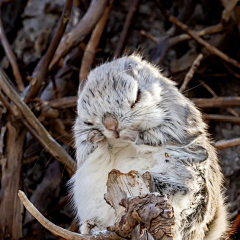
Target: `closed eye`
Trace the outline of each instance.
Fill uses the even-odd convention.
[[[85,122],[83,123],[89,126],[93,126],[93,123],[86,121],[88,122]]]
[[[139,101],[141,96],[141,92],[139,88],[138,90],[135,102],[131,104],[131,108],[134,108],[135,106]]]

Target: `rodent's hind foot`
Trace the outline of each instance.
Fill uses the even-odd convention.
[[[81,234],[85,235],[89,235],[91,234],[91,230],[96,227],[96,222],[93,220],[88,220],[81,222],[80,229],[79,229]]]

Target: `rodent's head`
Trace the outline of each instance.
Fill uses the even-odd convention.
[[[84,85],[80,86],[78,104],[78,116],[75,125],[75,137],[77,131],[89,132],[92,130],[99,132],[109,139],[122,137],[122,133],[129,129],[140,132],[157,127],[173,120],[181,125],[183,123],[181,118],[186,115],[185,107],[186,105],[186,100],[176,89],[173,82],[163,77],[159,70],[139,57],[135,56],[124,57],[104,64],[91,71]]]

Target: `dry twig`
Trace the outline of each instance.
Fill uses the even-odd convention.
[[[187,34],[181,34],[176,36],[175,36],[168,39],[164,39],[164,41],[160,44],[164,44],[166,45],[162,52],[160,57],[159,60],[160,64],[162,62],[166,55],[169,50],[179,43],[191,39],[191,36]],[[196,33],[199,37],[220,32],[226,29],[224,27],[221,23],[215,25],[207,27],[201,30],[197,31],[196,32]]]
[[[196,32],[196,33],[199,37],[220,32],[224,30],[224,28],[222,24],[220,23],[218,24],[204,28],[204,29],[197,31]],[[182,34],[173,37],[169,39],[168,43],[169,47],[172,47],[177,44],[184,41],[192,39],[191,38],[191,36],[187,34]]]
[[[197,107],[201,108],[205,108],[228,107],[240,107],[240,97],[215,97],[213,98],[194,98],[190,99]]]
[[[183,83],[180,88],[179,91],[182,93],[186,88],[188,84],[192,78],[196,70],[200,64],[201,61],[203,57],[203,54],[199,54],[195,60],[194,61],[191,67],[185,77]]]
[[[189,29],[189,27],[181,22],[176,18],[173,16],[169,16],[168,20],[173,23],[177,25],[179,27],[184,31],[186,32],[194,39],[200,44],[204,46],[210,53],[219,57],[229,63],[238,68],[240,68],[240,63],[237,61],[231,58],[226,54],[221,51],[207,42],[197,35],[195,31]]]
[[[165,47],[159,59],[160,64],[161,63],[169,50],[170,49],[175,45],[181,42],[188,40],[192,39],[190,38],[192,37],[187,34],[182,34],[175,36],[168,39]],[[204,35],[217,33],[223,31],[224,29],[223,25],[220,23],[215,25],[207,27],[199,31],[195,31],[198,36],[204,36]],[[143,30],[141,30],[140,33],[144,36],[148,38],[153,42],[157,44],[159,40],[152,35]],[[165,43],[166,39],[164,42]]]
[[[20,186],[21,180],[21,172],[22,162],[21,162],[23,151],[24,141],[26,134],[26,132],[24,128],[18,124],[16,120],[13,122],[7,122],[7,136],[5,156],[6,156],[5,161],[1,160],[1,179],[0,202],[0,232],[7,236],[7,235],[12,239],[20,239],[22,236],[22,211],[23,211],[21,203],[17,197],[17,192]]]
[[[203,114],[202,116],[204,120],[216,121],[229,122],[240,124],[240,117],[229,116],[214,114]]]
[[[239,146],[240,144],[240,138],[234,138],[236,139],[226,140],[221,140],[215,143],[214,146],[215,146],[217,150],[221,150],[231,147]]]
[[[174,24],[180,28],[184,31],[194,39],[200,44],[204,46],[210,53],[219,57],[229,63],[238,68],[240,68],[240,63],[237,61],[231,58],[226,54],[221,51],[204,40],[200,37],[199,37],[195,31],[189,29],[189,27],[185,24],[180,21],[175,17],[168,14],[161,4],[160,3],[160,8],[163,14],[167,17],[170,22]]]
[[[108,16],[110,10],[112,6],[114,0],[110,0],[109,4],[106,8],[102,16],[99,21],[95,27],[93,31],[90,39],[85,50],[81,65],[79,76],[79,81],[80,83],[83,79],[87,79],[87,75],[88,75],[91,69],[92,64],[94,60],[95,55],[97,51],[97,48],[103,32]]]
[[[137,5],[139,0],[133,0],[129,10],[124,24],[123,29],[120,36],[116,49],[114,53],[114,57],[119,57],[121,55],[127,36],[128,32],[132,22],[134,14],[136,11]]]
[[[143,30],[141,30],[140,33],[142,35],[149,39],[153,42],[157,44],[158,42],[156,37],[155,37],[151,34]]]
[[[201,80],[198,81],[202,84],[202,86],[205,88],[212,94],[215,99],[218,98],[218,95],[214,92],[212,88],[209,87],[206,83]],[[239,114],[233,109],[227,106],[227,111],[231,114],[236,117],[239,117]],[[227,104],[227,102],[230,104],[234,104],[228,97],[228,99],[224,98],[223,97],[223,101]],[[232,107],[237,106],[238,106],[238,101],[235,97],[235,103],[237,105],[232,105]],[[221,106],[224,106],[224,104],[223,102]],[[217,100],[215,103],[217,104]],[[220,98],[219,100],[221,101]],[[230,98],[232,98],[231,96]],[[214,100],[213,101],[214,103]]]
[[[108,231],[98,232],[98,234],[89,236],[90,235],[83,235],[69,231],[58,226],[54,224],[45,218],[34,206],[27,198],[25,194],[21,191],[19,189],[18,194],[18,195],[21,201],[28,211],[37,219],[39,223],[51,232],[57,236],[60,236],[70,240],[104,240],[102,239],[111,240],[118,240],[122,239],[118,237],[115,233],[109,232]]]
[[[225,8],[222,13],[222,19],[226,22],[228,22],[230,18],[230,16],[232,12],[232,11],[236,5],[239,1],[240,0],[231,0]]]
[[[55,99],[48,102],[48,103],[50,106],[50,107],[59,109],[63,109],[67,108],[76,107],[77,103],[77,101],[78,97],[76,96],[71,97],[73,96],[69,97],[67,97]]]
[[[92,30],[101,16],[105,8],[107,1],[108,0],[92,0],[87,12],[77,25],[75,28],[65,35],[63,37],[58,47],[55,55],[50,64],[50,65],[49,69],[53,69],[52,68],[60,59],[62,57],[72,48],[82,41]]]
[[[0,85],[2,90],[17,107],[21,113],[26,119],[27,123],[34,129],[41,138],[43,142],[41,142],[48,152],[50,153],[64,165],[66,166],[70,174],[74,173],[76,169],[76,163],[68,154],[51,136],[39,121],[28,107],[22,100],[18,94],[9,82],[6,76],[3,72],[4,71],[0,70]]]
[[[33,74],[30,88],[26,100],[27,101],[31,98],[32,98],[36,97],[41,86],[48,72],[48,68],[51,61],[57,48],[62,37],[64,33],[68,22],[70,17],[72,6],[73,0],[66,0],[66,2],[60,19],[58,25],[55,36],[54,36],[48,49],[47,52],[40,61],[40,62],[36,68],[33,72]]]
[[[13,74],[15,78],[16,83],[19,90],[20,91],[22,92],[24,90],[24,86],[22,78],[17,64],[16,58],[13,52],[5,34],[4,31],[2,21],[0,16],[0,37],[2,45],[5,51],[7,57],[11,65],[13,70]],[[1,8],[0,10],[1,12]]]

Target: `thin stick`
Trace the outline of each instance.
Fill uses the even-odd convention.
[[[191,101],[194,102],[195,105],[200,108],[204,108],[221,107],[240,107],[240,97],[216,97],[212,98],[192,98]]]
[[[106,231],[100,232],[94,235],[83,235],[76,233],[70,231],[62,228],[54,224],[45,218],[34,206],[28,199],[24,193],[25,192],[23,192],[19,190],[18,195],[21,201],[26,208],[38,221],[41,225],[57,236],[63,237],[63,238],[71,240],[104,240],[102,239],[111,240],[118,240],[122,239],[118,237],[115,233]]]
[[[157,44],[158,42],[156,37],[155,37],[151,34],[143,30],[142,31],[141,29],[140,34],[151,40],[152,42]]]
[[[181,86],[179,91],[182,93],[186,88],[188,84],[192,78],[196,70],[200,64],[201,61],[203,57],[203,54],[200,53],[194,61],[190,69],[186,75],[184,79],[183,84]]]
[[[234,138],[236,139],[226,140],[221,140],[215,143],[214,146],[215,146],[217,150],[221,150],[231,147],[239,146],[240,144],[240,138]]]
[[[10,113],[17,119],[21,116],[20,115],[18,111],[16,109],[12,108],[10,104],[3,94],[1,90],[1,87],[0,89],[0,99],[1,101]]]
[[[240,117],[228,116],[223,115],[211,114],[203,114],[202,116],[204,120],[218,121],[222,122],[220,121],[225,122],[230,122],[240,124]]]
[[[47,52],[41,60],[40,65],[33,71],[33,75],[30,89],[27,97],[26,100],[27,101],[31,98],[32,98],[36,97],[44,79],[46,76],[48,72],[48,68],[51,61],[57,48],[62,37],[64,33],[68,22],[70,17],[72,6],[73,0],[66,0],[66,2],[60,19],[58,25],[55,36],[54,36],[48,49]]]
[[[70,97],[65,97],[52,100],[47,103],[51,106],[50,107],[59,109],[63,109],[67,108],[76,107],[77,105],[77,101],[78,97],[77,96],[74,96]]]
[[[90,39],[84,52],[84,55],[82,59],[81,68],[79,74],[79,81],[80,83],[83,79],[87,79],[87,75],[88,75],[91,69],[92,64],[94,60],[97,49],[98,46],[108,17],[109,12],[112,6],[114,0],[110,0],[109,4],[106,8],[102,16],[99,21],[95,27],[93,31]]]
[[[28,107],[22,100],[18,94],[15,90],[11,85],[8,80],[7,77],[1,69],[0,72],[0,85],[2,90],[17,107],[22,114],[26,119],[28,123],[37,133],[43,140],[43,142],[44,146],[49,153],[50,153],[63,164],[66,165],[67,168],[70,174],[74,173],[76,169],[76,163],[69,155],[52,137],[39,121]]]
[[[108,0],[92,0],[89,8],[84,16],[77,25],[77,26],[68,33],[63,36],[55,54],[55,55],[50,64],[49,70],[51,70],[54,65],[57,64],[61,57],[63,57],[70,49],[74,47],[82,41],[92,30],[101,16],[105,8],[107,1]]]
[[[175,17],[168,14],[166,10],[165,10],[160,1],[159,5],[162,12],[168,19],[170,22],[174,24],[180,28],[184,31],[194,39],[200,44],[204,46],[210,53],[219,57],[227,62],[232,64],[233,65],[238,68],[240,68],[240,63],[237,61],[231,58],[226,54],[221,51],[207,42],[197,35],[195,31],[189,29],[189,27],[185,24],[180,21]]]
[[[212,34],[220,32],[224,30],[224,28],[222,24],[220,23],[218,24],[204,28],[204,29],[197,31],[196,32],[196,33],[199,37],[204,36],[208,34]],[[187,34],[182,34],[173,37],[169,39],[169,44],[171,47],[177,44],[178,43],[191,39],[191,36]]]
[[[186,32],[194,39],[200,44],[204,46],[210,53],[219,57],[227,62],[232,64],[233,65],[238,68],[240,68],[240,63],[237,61],[231,58],[226,54],[221,51],[207,42],[197,35],[195,31],[189,29],[189,27],[181,22],[176,18],[173,16],[169,16],[168,20],[173,23],[177,25],[179,27],[184,31]]]
[[[166,40],[161,44],[166,44],[166,45],[160,57],[159,62],[161,63],[165,57],[169,49],[173,48],[173,46],[181,42],[188,40],[192,39],[190,38],[192,37],[187,34],[181,34],[168,39],[167,42],[168,43],[164,43]],[[196,31],[196,33],[199,37],[204,35],[217,33],[222,31],[225,30],[225,29],[221,23],[219,23],[219,24],[207,27],[199,31]]]
[[[213,98],[217,98],[219,96],[212,90],[214,89],[212,89],[204,82],[200,80],[199,81],[202,85],[203,86],[215,97]],[[229,113],[236,117],[239,117],[239,114],[233,109],[229,107],[228,106],[227,110]],[[236,102],[239,102],[237,100],[236,98]],[[226,102],[229,100],[224,101]],[[231,106],[233,107],[236,105]],[[239,105],[237,103],[235,104]]]
[[[124,24],[123,29],[120,36],[117,47],[116,48],[114,55],[114,57],[119,57],[121,55],[127,36],[128,32],[132,22],[134,14],[136,11],[137,5],[139,1],[140,0],[133,0],[129,10]]]
[[[231,2],[230,0],[225,8],[222,13],[222,19],[226,22],[228,22],[230,18],[230,16],[234,8],[239,1],[240,0],[231,0]]]
[[[57,226],[45,218],[34,206],[27,198],[25,194],[21,191],[19,189],[18,194],[18,195],[21,201],[28,211],[37,219],[40,224],[50,231],[59,236],[63,237],[67,239],[89,239],[89,237],[83,238],[78,238],[78,234],[69,231]]]
[[[209,34],[212,34],[220,32],[224,30],[225,29],[221,23],[218,24],[204,28],[204,29],[197,31],[196,32],[197,35],[201,37],[202,36]],[[190,38],[192,37],[187,34],[182,34],[169,38],[167,45],[168,45],[167,47],[169,48],[181,42],[188,40],[192,39]],[[143,30],[141,30],[140,33],[142,35],[149,39],[153,42],[157,44],[158,42],[157,38],[151,34]]]
[[[4,31],[2,21],[0,16],[0,36],[1,42],[7,57],[11,65],[13,70],[13,74],[15,78],[16,83],[19,90],[21,92],[25,89],[22,78],[17,64],[16,58],[13,52],[5,34]]]

